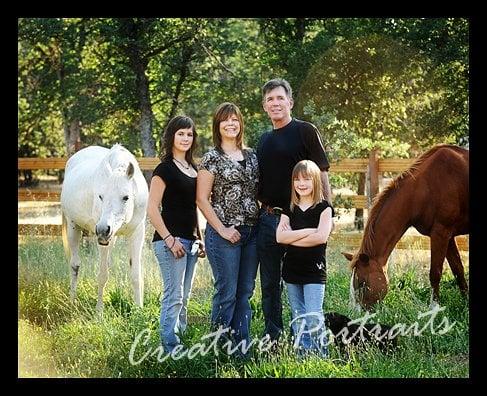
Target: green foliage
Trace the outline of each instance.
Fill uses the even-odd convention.
[[[18,24],[18,88],[18,142],[19,156],[61,156],[65,154],[64,131],[73,123],[79,127],[83,144],[111,145],[119,142],[139,156],[143,156],[141,112],[143,101],[152,121],[148,127],[155,153],[161,150],[161,137],[168,120],[176,114],[186,114],[195,120],[199,135],[198,158],[212,146],[211,123],[214,109],[223,101],[233,101],[241,108],[245,123],[245,143],[256,148],[260,135],[273,127],[261,106],[261,86],[270,78],[283,77],[291,82],[295,100],[293,115],[314,122],[320,131],[329,156],[332,160],[366,157],[372,148],[380,148],[382,157],[414,157],[439,142],[468,145],[469,23],[465,18],[194,18],[20,18]],[[332,185],[356,188],[356,175],[333,176]],[[147,87],[142,84],[141,77],[147,77]],[[30,180],[33,172],[24,175]]]
[[[25,156],[63,155],[63,130],[72,121],[79,121],[83,143],[109,145],[119,141],[141,156],[140,102],[141,93],[133,60],[138,59],[148,79],[148,95],[153,116],[152,133],[157,150],[160,150],[160,137],[170,116],[184,113],[194,118],[201,133],[201,153],[211,145],[211,116],[217,105],[225,100],[238,103],[245,117],[247,144],[255,146],[260,135],[272,126],[261,108],[260,86],[271,77],[284,77],[290,81],[295,93],[295,115],[313,120],[323,131],[324,140],[330,148],[350,146],[350,152],[336,153],[342,156],[362,155],[372,145],[389,145],[391,149],[403,145],[401,151],[425,148],[439,141],[468,143],[468,21],[460,18],[399,19],[385,18],[261,18],[255,19],[207,18],[19,18],[19,154]]]
[[[443,86],[435,84],[433,64],[428,59],[400,43],[377,35],[339,42],[321,57],[310,70],[308,75],[300,90],[300,103],[303,107],[304,114],[322,130],[328,145],[339,153],[339,157],[365,156],[373,147],[380,148],[383,156],[403,156],[407,154],[409,147],[424,147],[429,144],[454,140],[452,132],[440,127],[434,122],[430,123],[435,117],[426,117],[422,114],[436,114],[443,110],[446,105]]]

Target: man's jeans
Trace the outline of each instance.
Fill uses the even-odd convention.
[[[296,284],[286,283],[289,301],[292,314],[292,325],[294,336],[294,347],[298,349],[298,353],[314,352],[323,357],[328,357],[327,342],[324,319],[323,308],[323,304],[325,292],[325,284]]]
[[[192,285],[197,259],[197,252],[191,255],[191,248],[194,241],[181,238],[179,239],[187,253],[181,258],[176,259],[163,240],[153,242],[154,251],[160,267],[163,283],[163,294],[160,317],[160,333],[165,352],[170,353],[180,342],[177,332],[181,334],[185,331],[187,324],[187,307]]]
[[[247,347],[251,341],[250,330],[252,312],[249,300],[253,294],[258,264],[256,246],[256,239],[257,231],[256,226],[241,226],[235,227],[241,235],[240,241],[234,244],[223,238],[207,223],[205,234],[205,242],[208,258],[213,274],[215,291],[212,302],[211,321],[212,328],[229,328],[229,332],[234,331],[233,338],[236,344],[245,339]]]
[[[283,286],[281,276],[282,258],[285,252],[285,246],[281,245],[276,242],[276,230],[280,220],[279,216],[267,213],[265,210],[261,209],[259,215],[259,229],[257,239],[257,248],[260,267],[260,273],[262,296],[262,307],[265,321],[264,336],[268,333],[272,340],[278,340],[283,330],[282,309],[281,297]]]

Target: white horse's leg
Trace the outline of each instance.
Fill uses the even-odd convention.
[[[128,238],[130,267],[132,286],[133,286],[135,303],[142,308],[143,305],[143,293],[144,289],[143,278],[143,270],[141,258],[142,251],[145,233],[145,222],[142,221],[132,235]]]
[[[76,297],[76,293],[80,263],[79,250],[82,235],[82,231],[72,220],[67,220],[67,224],[66,233],[70,256],[68,258],[70,265],[71,278],[70,293],[70,297],[73,302]]]
[[[104,307],[103,298],[104,288],[108,279],[108,274],[110,262],[110,255],[111,251],[117,237],[113,237],[108,246],[98,245],[99,249],[100,259],[100,266],[98,276],[98,298],[96,308],[97,312],[101,313]]]

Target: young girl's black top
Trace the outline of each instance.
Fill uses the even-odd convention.
[[[163,195],[162,202],[161,216],[168,230],[172,235],[191,240],[197,239],[197,223],[196,200],[196,177],[191,177],[183,173],[171,159],[162,162],[157,166],[153,172],[152,176],[159,176],[165,183],[166,187]],[[162,239],[156,230],[152,241],[157,241]]]
[[[288,245],[287,250],[283,259],[283,278],[287,283],[298,284],[308,284],[312,283],[321,284],[325,283],[326,279],[326,260],[325,256],[326,250],[326,243],[310,247],[300,247]],[[288,209],[283,212],[290,218],[290,225],[293,231],[306,228],[317,228],[319,224],[321,214],[326,208],[331,207],[333,217],[334,213],[333,208],[329,205],[327,201],[322,201],[315,206],[302,211],[299,206],[295,206],[292,212]]]

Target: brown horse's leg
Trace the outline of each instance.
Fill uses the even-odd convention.
[[[464,268],[461,259],[454,237],[452,237],[449,242],[446,256],[451,269],[456,279],[458,285],[463,294],[466,295],[468,294],[468,286],[465,277],[464,272]]]
[[[431,258],[430,277],[430,281],[432,289],[432,300],[439,304],[439,285],[442,274],[444,262],[448,246],[450,235],[445,235],[446,233],[442,226],[441,228],[438,228],[431,233]]]

